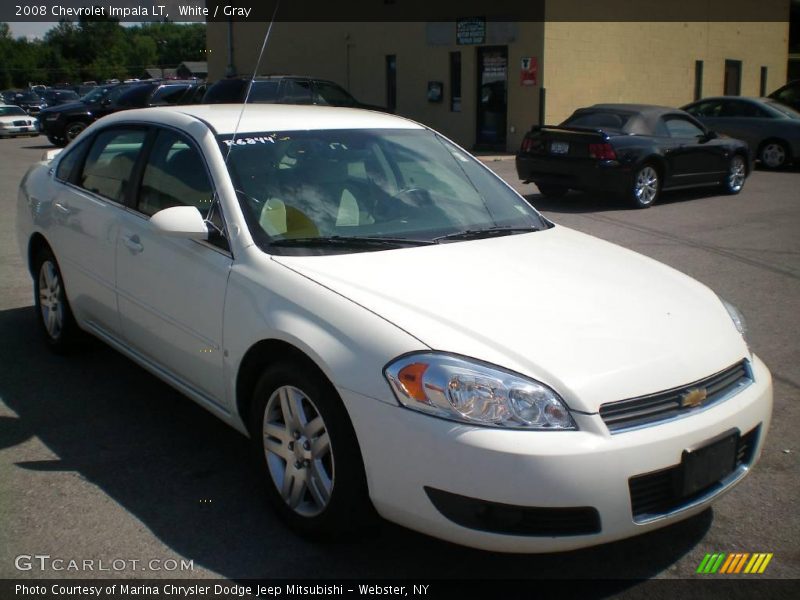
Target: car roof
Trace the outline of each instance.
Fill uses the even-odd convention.
[[[765,97],[741,96],[728,95],[726,96],[717,96],[705,97],[695,101],[690,104],[695,104],[708,101],[719,101],[723,100],[727,101],[736,100],[740,100],[756,102],[763,102],[772,103],[773,101],[772,99]]]
[[[191,117],[207,123],[219,134],[231,134],[236,131],[244,133],[251,132],[313,130],[336,129],[425,129],[422,125],[410,120],[381,112],[359,109],[311,105],[267,104],[245,104],[185,105],[122,111],[103,118],[103,123],[126,121],[143,121],[168,124],[179,119],[181,115]]]
[[[576,110],[573,116],[579,113],[584,114],[603,111],[626,113],[631,116],[620,130],[626,134],[649,135],[655,135],[659,118],[666,115],[680,115],[691,116],[680,109],[672,107],[642,104],[622,103],[605,103],[594,105]]]
[[[680,112],[680,110],[673,107],[654,105],[641,104],[623,103],[605,103],[601,104],[595,104],[587,109],[613,110],[648,115],[659,115],[670,113]]]

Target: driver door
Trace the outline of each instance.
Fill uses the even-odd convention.
[[[726,172],[725,149],[714,139],[710,139],[706,136],[706,132],[697,124],[688,118],[676,115],[664,116],[664,125],[669,133],[670,143],[665,153],[670,175],[667,185],[677,187],[708,183],[713,183],[719,180],[720,174]]]
[[[205,217],[211,208],[214,192],[208,170],[198,147],[188,138],[172,130],[156,128],[149,153],[140,169],[135,204],[121,219],[117,252],[117,292],[122,333],[129,347],[217,407],[225,405],[223,378],[222,322],[226,287],[233,259],[224,240],[216,245],[208,242],[168,236],[157,232],[150,225],[149,218],[158,211],[175,205],[195,205]]]

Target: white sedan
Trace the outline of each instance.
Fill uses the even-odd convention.
[[[106,342],[253,439],[275,509],[297,532],[317,536],[343,535],[376,513],[404,526],[468,546],[511,552],[563,551],[636,535],[696,514],[740,481],[759,458],[772,413],[771,373],[746,345],[742,316],[707,287],[670,268],[630,251],[552,223],[467,152],[427,127],[387,114],[343,108],[259,105],[214,105],[126,111],[97,121],[53,160],[33,166],[21,182],[17,212],[20,249],[33,275],[36,309],[44,339],[57,352],[69,350],[85,331]]]
[[[0,104],[0,138],[5,137],[19,136],[19,135],[35,137],[39,135],[38,120],[30,116],[21,108],[15,105],[8,105]]]

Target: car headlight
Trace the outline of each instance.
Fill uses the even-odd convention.
[[[576,430],[577,426],[564,402],[552,389],[537,381],[478,362],[440,353],[419,353],[398,358],[385,368],[384,373],[398,400],[405,407],[442,418],[476,425],[529,430]]]
[[[732,304],[723,299],[720,298],[721,301],[728,313],[736,328],[742,336],[746,339],[747,329],[746,322],[741,312]]]

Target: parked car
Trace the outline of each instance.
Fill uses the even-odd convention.
[[[534,182],[544,196],[561,197],[570,189],[613,193],[626,199],[635,207],[646,208],[655,203],[663,190],[701,186],[718,186],[727,193],[736,194],[741,190],[752,167],[747,144],[738,140],[719,136],[685,112],[673,108],[632,104],[598,104],[591,107],[578,109],[559,126],[534,126],[525,136],[516,158],[517,176],[526,183]]]
[[[46,104],[47,107],[51,107],[69,103],[79,102],[80,96],[74,91],[70,89],[49,89],[40,94]]]
[[[792,108],[796,111],[800,112],[800,79],[789,82],[780,88],[769,94],[769,98]]]
[[[202,105],[120,112],[94,123],[51,162],[34,165],[21,181],[16,212],[19,248],[33,276],[35,309],[43,339],[55,351],[67,351],[83,330],[99,337],[252,439],[272,504],[292,528],[309,535],[342,535],[376,510],[392,521],[456,543],[493,550],[521,552],[567,550],[641,534],[698,513],[744,478],[760,455],[771,416],[772,392],[769,370],[747,347],[743,317],[704,285],[646,257],[551,222],[470,154],[427,127],[385,113],[318,106],[258,105],[242,113],[239,106]]]
[[[24,135],[34,137],[39,135],[37,120],[26,113],[21,107],[14,105],[8,105],[0,104],[0,138]]]
[[[271,75],[273,76],[260,76],[253,79],[238,77],[222,79],[209,86],[202,103],[214,104],[221,103],[243,103],[246,97],[248,103],[312,104],[386,111],[384,107],[361,103],[342,87],[331,81],[303,76]]]
[[[785,105],[767,98],[753,98],[734,96],[725,96],[703,99],[685,106],[684,109],[710,128],[727,135],[741,139],[747,142],[762,166],[769,169],[778,169],[788,166],[795,160],[800,159],[800,113]]]
[[[115,84],[99,86],[76,102],[61,105],[43,110],[40,116],[41,127],[50,142],[58,146],[64,146],[76,137],[94,121],[104,116],[118,111],[151,106],[194,103],[199,101],[205,89],[203,82],[176,80],[165,81],[156,80],[124,84]]]
[[[28,114],[32,116],[37,116],[44,107],[46,107],[46,103],[35,91],[17,91],[8,103],[14,104],[22,108]]]

